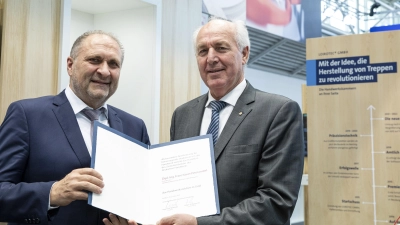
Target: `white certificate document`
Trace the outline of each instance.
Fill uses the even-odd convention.
[[[143,224],[154,224],[163,217],[178,213],[190,214],[196,217],[218,214],[220,213],[213,146],[211,134],[150,146],[144,144],[130,137],[95,121],[94,129],[91,167],[102,175],[105,185],[101,194],[90,193],[88,201],[91,205]]]

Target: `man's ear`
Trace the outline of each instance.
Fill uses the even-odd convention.
[[[243,48],[242,53],[242,64],[244,65],[248,62],[249,56],[249,46],[247,46]]]
[[[70,57],[68,57],[67,60],[67,71],[70,77],[72,74],[72,66],[74,62],[74,60]]]

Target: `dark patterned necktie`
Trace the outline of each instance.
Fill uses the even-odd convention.
[[[95,110],[93,109],[86,108],[81,111],[84,116],[88,118],[91,122],[91,141],[92,139],[93,133],[93,129],[94,121],[97,121],[102,113],[104,113],[105,109],[106,108],[102,107],[100,108]]]
[[[217,141],[218,137],[219,129],[219,113],[227,104],[226,102],[220,101],[211,101],[210,104],[212,111],[211,121],[208,129],[207,134],[212,134],[213,140],[213,144],[215,145]]]

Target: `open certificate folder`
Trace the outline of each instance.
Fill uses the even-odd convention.
[[[143,224],[154,224],[163,217],[178,213],[186,213],[197,217],[215,214],[219,214],[219,205],[214,155],[211,135],[206,135],[150,146],[144,144],[96,121],[94,125],[92,158],[91,167],[98,171],[103,177],[105,187],[100,195],[90,193],[88,203],[94,206]]]

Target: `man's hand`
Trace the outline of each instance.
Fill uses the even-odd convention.
[[[106,218],[103,219],[103,223],[106,225],[137,225],[137,223],[135,221],[131,220],[128,221],[128,220],[110,213],[109,215],[110,219]]]
[[[187,214],[174,214],[174,215],[162,218],[161,220],[157,222],[157,225],[197,225],[197,221],[195,217],[191,215]]]
[[[104,185],[101,174],[91,168],[83,168],[74,170],[63,178],[63,179],[55,183],[52,187],[50,193],[50,206],[65,206],[76,200],[88,200],[88,192],[92,192],[98,194],[100,194]]]

